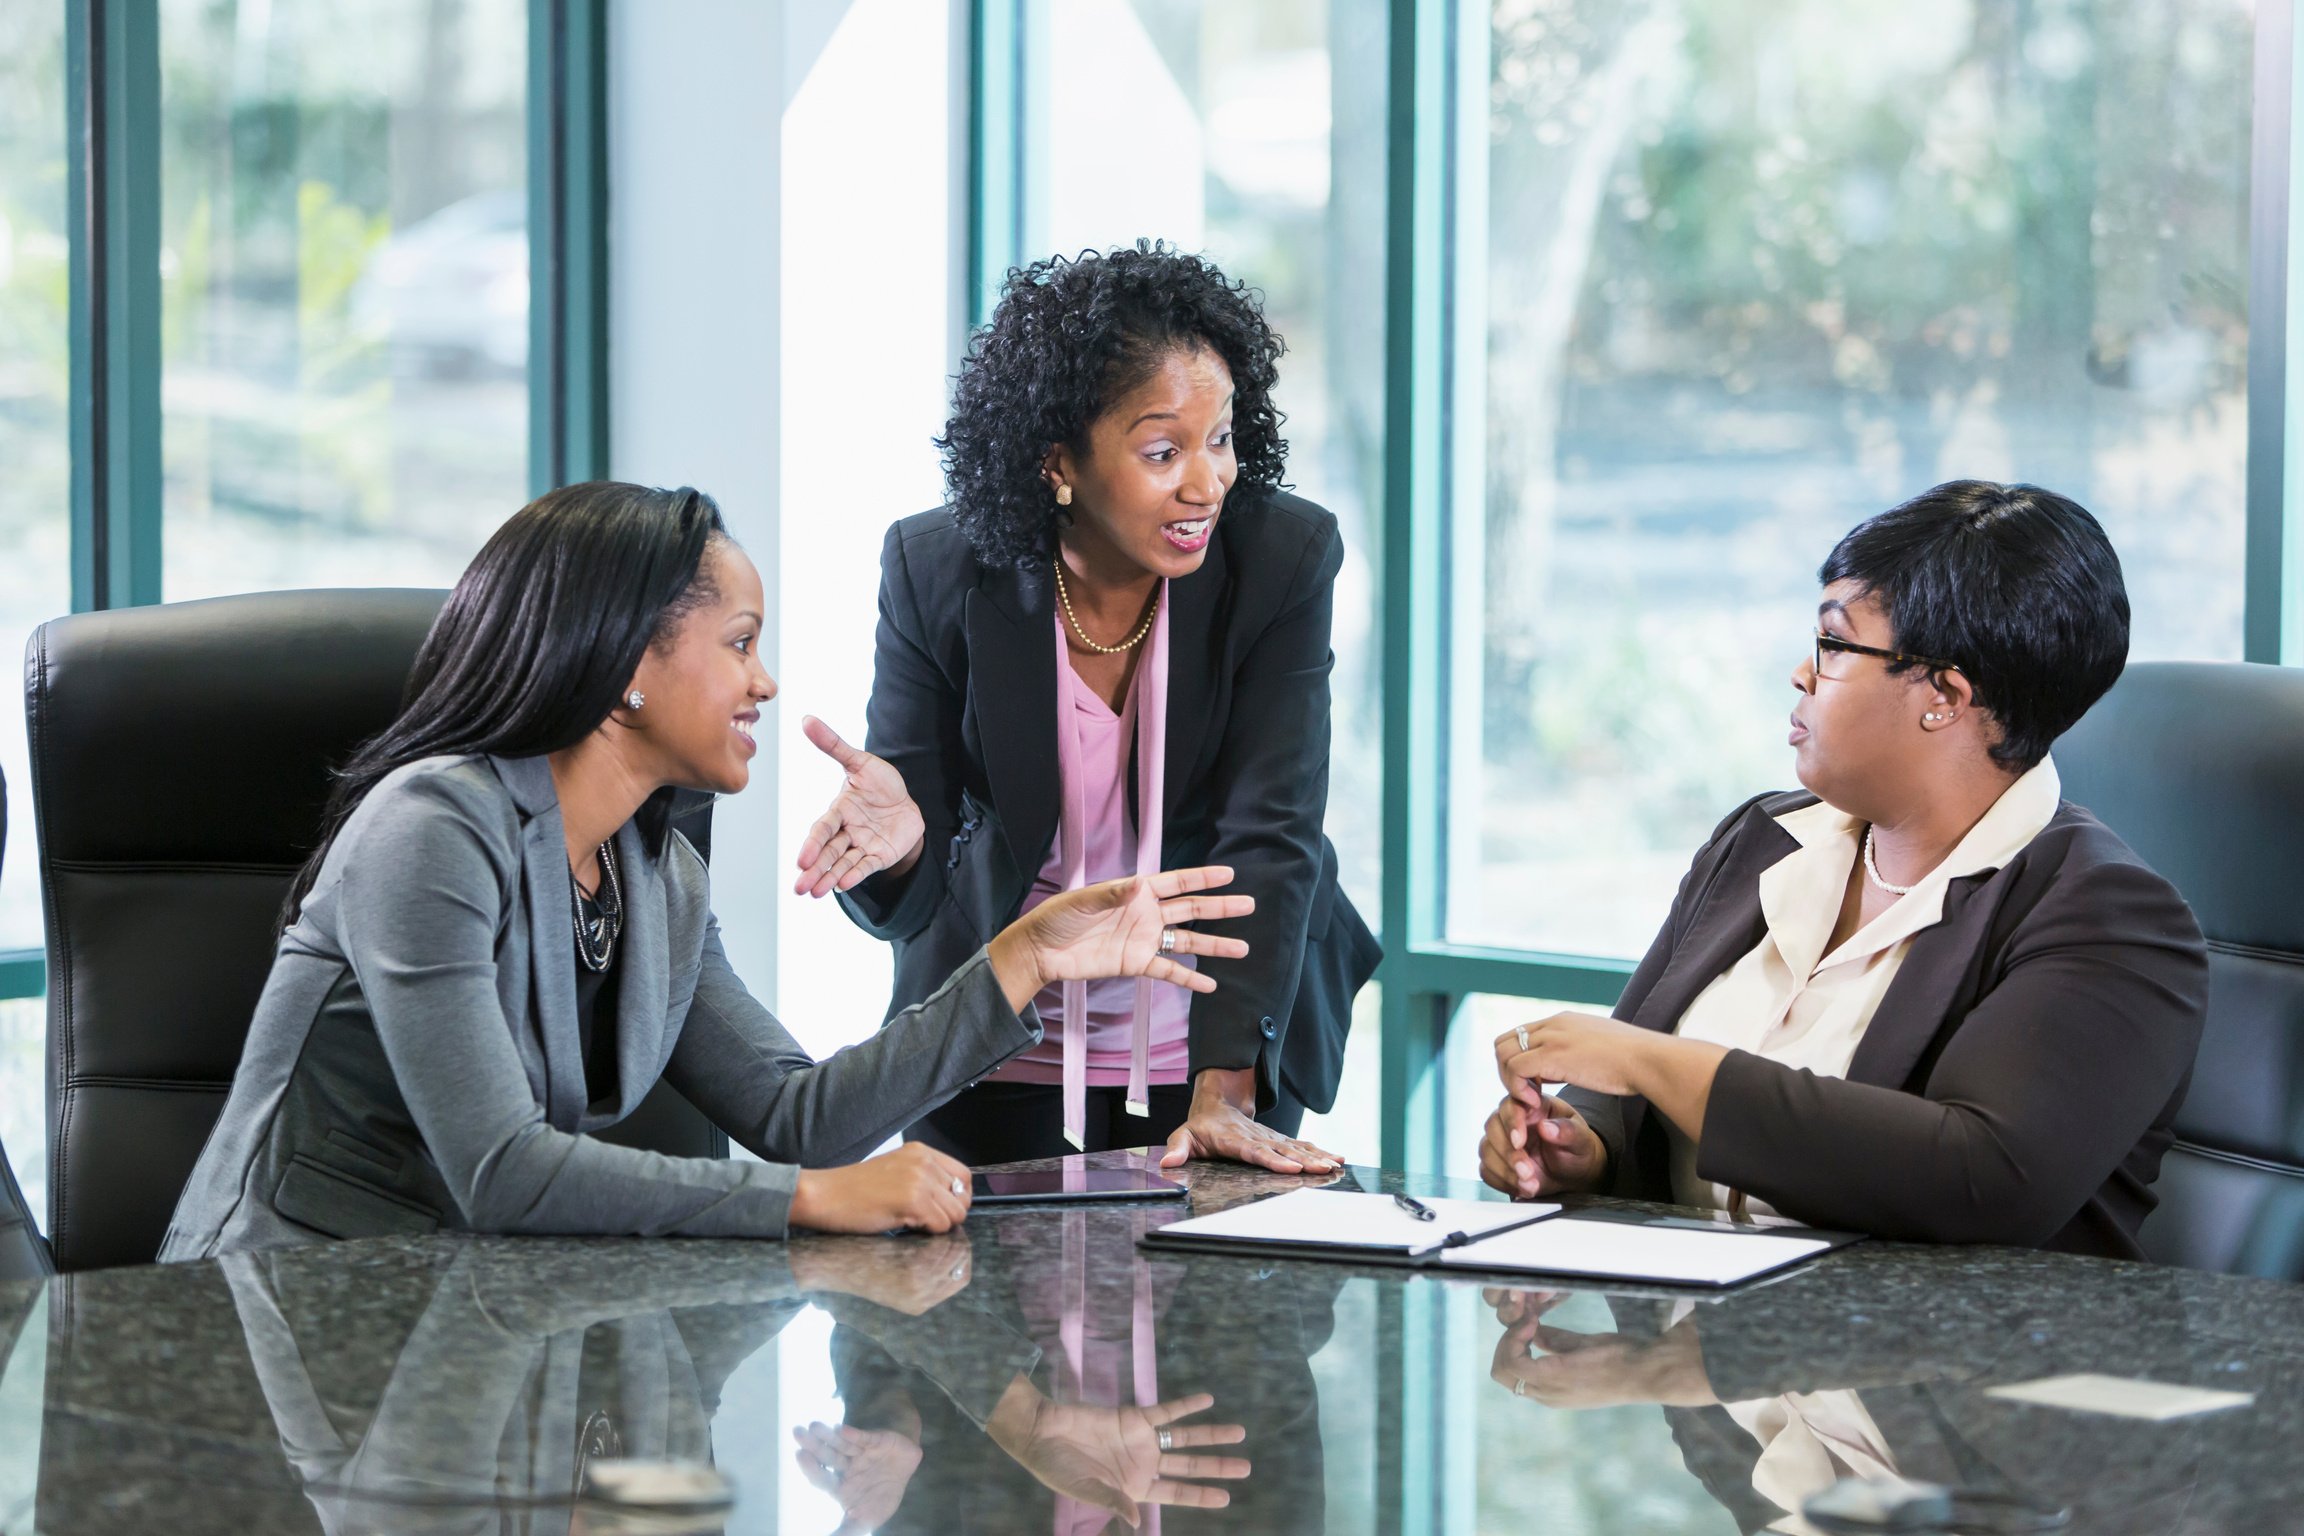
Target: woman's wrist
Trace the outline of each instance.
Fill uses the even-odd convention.
[[[911,848],[881,872],[881,877],[893,880],[901,879],[911,873],[919,862],[925,845],[925,837],[915,840]]]
[[[1255,1068],[1237,1069],[1207,1068],[1195,1074],[1192,1113],[1224,1104],[1252,1118],[1256,1111],[1257,1086]]]
[[[1024,931],[1028,919],[1020,919],[994,936],[986,945],[987,958],[1005,998],[1012,1010],[1020,1015],[1045,986],[1037,951]]]

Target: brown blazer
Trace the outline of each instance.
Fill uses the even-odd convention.
[[[2203,1027],[2208,981],[2205,941],[2184,899],[2085,809],[2066,802],[2036,838],[2002,869],[1951,881],[1940,922],[1918,933],[1841,1080],[1732,1051],[1720,1066],[1706,1111],[1697,1172],[1815,1225],[1918,1241],[1999,1243],[2140,1258],[2137,1233],[2156,1203],[2152,1190]],[[1665,925],[1619,999],[1615,1017],[1669,1033],[1700,992],[1763,939],[1759,874],[1798,846],[1773,818],[1816,801],[1798,792],[1759,797],[1730,814],[1693,861]],[[1610,1193],[1659,1201],[1672,1198],[1664,1126],[1645,1100],[1567,1091],[1609,1149]]]

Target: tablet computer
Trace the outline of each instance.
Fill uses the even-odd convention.
[[[1185,1186],[1163,1178],[1146,1169],[1100,1167],[1068,1170],[1061,1169],[1021,1172],[976,1172],[973,1177],[973,1202],[979,1204],[1156,1199],[1178,1198],[1189,1194]]]

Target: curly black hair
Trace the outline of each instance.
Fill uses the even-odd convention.
[[[1061,512],[1041,471],[1047,453],[1058,443],[1084,450],[1089,427],[1109,405],[1146,381],[1177,349],[1211,349],[1229,368],[1235,388],[1233,437],[1239,472],[1228,501],[1256,500],[1282,489],[1286,447],[1272,393],[1284,344],[1263,316],[1258,295],[1202,257],[1141,240],[1134,247],[1047,259],[1009,272],[991,322],[973,337],[957,380],[952,414],[936,443],[942,454],[949,504],[964,538],[988,566],[1036,567],[1052,557]]]

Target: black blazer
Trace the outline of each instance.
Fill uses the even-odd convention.
[[[1226,507],[1201,569],[1171,584],[1164,868],[1223,863],[1237,870],[1233,890],[1255,896],[1257,912],[1220,930],[1250,942],[1247,958],[1198,962],[1221,987],[1190,1002],[1190,1070],[1257,1068],[1260,1105],[1269,1105],[1280,1078],[1315,1112],[1332,1106],[1354,994],[1373,972],[1381,950],[1338,884],[1336,853],[1322,832],[1328,784],[1332,587],[1343,553],[1333,514],[1289,494]],[[926,849],[905,877],[874,876],[841,898],[851,917],[896,949],[891,1016],[928,995],[1019,912],[1053,840],[1060,810],[1052,583],[1046,574],[981,565],[946,509],[898,521],[884,541],[874,684],[866,747],[898,768],[926,822]]]
[[[2156,1203],[2152,1190],[2204,1024],[2207,954],[2195,917],[2177,892],[2086,810],[2065,802],[2043,831],[2002,869],[1951,881],[1941,921],[1917,934],[1841,1080],[1732,1051],[1720,1066],[1705,1114],[1697,1172],[1817,1225],[1918,1241],[2001,1243],[2139,1258],[2138,1230]],[[1617,1018],[1669,1033],[1700,992],[1763,939],[1759,874],[1798,846],[1773,818],[1817,800],[1798,792],[1759,797],[1732,813],[1696,857],[1664,926],[1616,1005]],[[1568,1091],[1610,1150],[1612,1194],[1671,1199],[1664,1126],[1643,1100]]]

